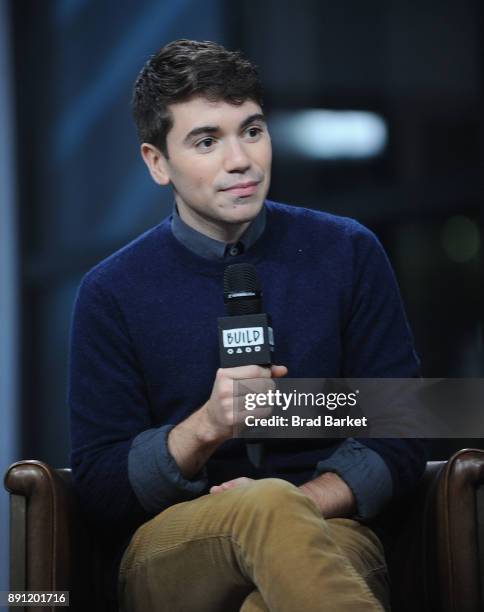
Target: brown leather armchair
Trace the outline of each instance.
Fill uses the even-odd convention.
[[[415,501],[404,525],[388,562],[392,584],[392,612],[482,612],[484,599],[484,450],[465,449],[456,453],[446,462],[429,462],[418,489]]]
[[[42,461],[26,460],[11,464],[5,475],[5,487],[10,493],[10,590],[70,591],[70,609],[74,612],[106,612],[97,574],[99,567],[94,551],[94,543],[80,514],[71,479],[71,471],[67,469],[53,469]],[[36,610],[50,610],[50,607],[25,607],[25,611]],[[51,607],[54,612],[63,608]]]
[[[397,542],[388,561],[392,585],[392,612],[482,612],[484,580],[481,576],[484,563],[484,450],[465,449],[452,456],[449,461],[429,462],[410,512],[406,517]],[[97,573],[98,568],[93,543],[79,513],[71,483],[70,471],[66,469],[55,470],[40,461],[21,461],[10,466],[5,477],[5,485],[11,496],[11,590],[70,590],[71,610],[105,610]]]

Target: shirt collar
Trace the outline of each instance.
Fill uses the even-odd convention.
[[[236,244],[226,243],[209,237],[186,224],[181,218],[179,214],[175,203],[174,205],[171,224],[172,231],[176,239],[191,251],[200,256],[212,260],[218,260],[229,259],[246,251],[254,244],[264,231],[266,223],[266,210],[264,205],[245,231]]]

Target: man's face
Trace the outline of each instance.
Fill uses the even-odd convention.
[[[160,162],[163,166],[166,177],[172,185],[180,214],[184,220],[200,231],[213,235],[217,233],[251,221],[261,209],[269,188],[272,152],[270,137],[259,104],[249,100],[238,106],[222,101],[212,102],[201,96],[169,107],[173,117],[173,126],[167,136],[168,159],[161,157]]]

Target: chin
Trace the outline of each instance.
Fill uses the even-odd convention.
[[[261,209],[263,204],[263,200],[258,199],[244,198],[239,198],[241,199],[234,200],[230,208],[235,211],[241,213],[245,212],[248,214],[252,214],[256,215]]]
[[[226,221],[229,223],[241,223],[248,222],[254,219],[257,215],[262,207],[262,203],[252,202],[254,203],[244,202],[235,202],[233,207],[231,211],[226,216]]]

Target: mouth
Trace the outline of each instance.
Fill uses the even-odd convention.
[[[246,197],[252,195],[256,192],[259,185],[261,181],[249,181],[251,182],[238,183],[231,187],[221,190],[224,192],[240,197]]]

